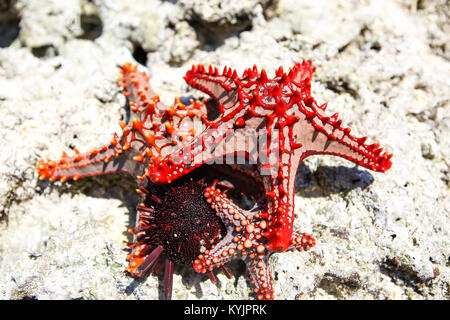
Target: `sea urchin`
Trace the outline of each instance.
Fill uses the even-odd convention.
[[[131,245],[132,251],[128,258],[130,262],[126,270],[136,277],[144,277],[154,271],[158,271],[161,266],[165,264],[164,277],[164,296],[167,300],[171,298],[174,263],[185,265],[191,264],[203,252],[222,239],[225,231],[223,223],[203,197],[204,191],[207,186],[203,180],[191,179],[181,179],[167,185],[157,185],[150,183],[140,189],[145,196],[143,201],[136,208],[141,212],[136,227],[129,231],[136,236],[136,241]]]

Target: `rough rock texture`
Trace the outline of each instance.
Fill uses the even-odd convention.
[[[204,1],[186,0],[180,0],[179,2],[184,13],[184,18],[195,23],[197,23],[210,31],[220,33],[229,33],[235,31],[240,31],[252,25],[252,18],[256,16],[255,7],[259,6],[265,9],[269,9],[272,7],[277,5],[278,1],[276,0],[255,0],[239,1],[227,0],[223,1],[217,0]]]
[[[181,75],[194,63],[234,66],[240,71],[255,64],[270,71],[282,64],[287,69],[296,59],[313,59],[317,68],[312,90],[317,102],[328,102],[330,113],[337,112],[356,135],[366,135],[394,153],[393,167],[385,174],[371,172],[340,159],[325,157],[311,157],[300,167],[296,183],[296,227],[315,235],[318,244],[308,253],[280,253],[271,257],[276,299],[450,299],[450,198],[449,194],[450,124],[449,3],[444,0],[318,1],[296,0],[264,1],[228,1],[221,7],[218,1],[149,1],[73,0],[64,2],[52,0],[2,0],[0,4],[0,124],[0,216],[0,299],[38,298],[83,299],[155,299],[161,296],[161,279],[153,275],[144,282],[135,281],[124,272],[126,252],[124,242],[130,240],[126,231],[135,221],[137,199],[132,181],[122,176],[100,177],[62,184],[39,181],[34,167],[41,157],[55,157],[75,146],[84,150],[104,144],[120,129],[117,121],[125,116],[124,101],[116,84],[119,63],[134,60],[146,65],[152,77],[152,83],[164,102],[170,103],[176,95],[201,95],[185,85]],[[191,269],[178,270],[174,277],[174,299],[247,299],[251,290],[241,264],[234,262],[231,266],[237,280],[218,274],[219,284],[214,285]]]

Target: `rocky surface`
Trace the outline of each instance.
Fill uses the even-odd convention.
[[[272,70],[281,65],[287,68],[300,58],[313,59],[317,68],[312,89],[317,102],[328,102],[330,113],[338,112],[343,120],[358,136],[367,135],[394,154],[393,166],[386,174],[374,173],[337,158],[316,156],[308,158],[300,168],[296,183],[296,227],[315,235],[318,244],[311,252],[274,254],[271,259],[276,299],[449,299],[450,273],[449,202],[450,117],[449,6],[446,0],[318,1],[297,0],[259,1],[192,1],[31,0],[2,0],[0,4],[0,124],[0,216],[0,299],[36,298],[41,299],[155,299],[161,297],[161,279],[153,275],[143,282],[135,281],[124,272],[128,228],[134,224],[137,198],[132,180],[122,176],[100,177],[64,183],[39,182],[35,168],[38,158],[55,157],[75,146],[87,150],[107,142],[119,128],[117,121],[125,116],[124,99],[117,86],[118,64],[131,60],[145,65],[152,77],[152,84],[165,102],[170,103],[176,95],[202,95],[186,86],[182,77],[191,64],[198,63],[233,66],[239,71],[254,64]],[[174,299],[247,299],[251,289],[241,263],[230,264],[236,278],[230,280],[220,273],[216,286],[190,268],[178,269],[174,277]]]

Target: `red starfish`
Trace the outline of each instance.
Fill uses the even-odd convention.
[[[204,195],[211,206],[224,223],[227,230],[225,237],[218,243],[214,245],[198,257],[194,262],[194,269],[199,272],[210,272],[216,267],[222,267],[227,262],[236,258],[242,258],[246,264],[248,269],[251,281],[255,288],[254,290],[257,295],[258,299],[273,299],[273,282],[268,264],[269,257],[274,251],[268,248],[266,244],[267,240],[263,235],[268,226],[266,221],[261,214],[261,205],[257,204],[252,210],[243,210],[226,197],[225,192],[221,192],[214,183],[212,186],[206,189]],[[315,245],[315,239],[311,236],[296,230],[292,235],[290,240],[290,244],[287,250],[298,251],[308,250]]]
[[[349,128],[343,128],[337,114],[330,116],[325,115],[326,104],[319,106],[311,95],[311,78],[315,69],[310,62],[301,62],[294,65],[286,75],[281,66],[273,79],[269,79],[264,68],[259,75],[256,67],[246,69],[240,78],[233,69],[225,67],[221,75],[215,67],[210,66],[208,72],[203,65],[194,66],[186,74],[185,79],[190,85],[207,93],[218,103],[220,114],[216,120],[208,120],[206,114],[201,115],[208,128],[200,134],[196,135],[192,142],[184,144],[163,159],[158,159],[146,174],[155,182],[169,182],[189,172],[202,164],[240,156],[257,162],[257,170],[262,179],[267,199],[267,212],[260,215],[268,220],[268,230],[262,235],[270,240],[267,249],[279,251],[288,250],[292,238],[294,217],[294,180],[299,164],[305,157],[316,154],[328,154],[342,157],[372,170],[384,172],[390,168],[392,154],[382,153],[382,148],[376,143],[369,145],[365,144],[367,137],[357,138],[351,135]],[[240,142],[230,143],[227,138],[235,136],[238,130],[255,131],[257,136],[266,135],[258,154],[251,154],[248,144]]]

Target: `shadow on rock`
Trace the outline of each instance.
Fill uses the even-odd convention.
[[[373,176],[368,172],[364,170],[359,170],[357,166],[353,167],[338,166],[334,167],[330,166],[319,166],[316,171],[312,172],[310,168],[304,164],[301,163],[297,172],[295,183],[295,193],[307,198],[318,197],[325,197],[331,194],[338,193],[347,193],[356,188],[360,188],[362,190],[366,189],[374,180]]]

